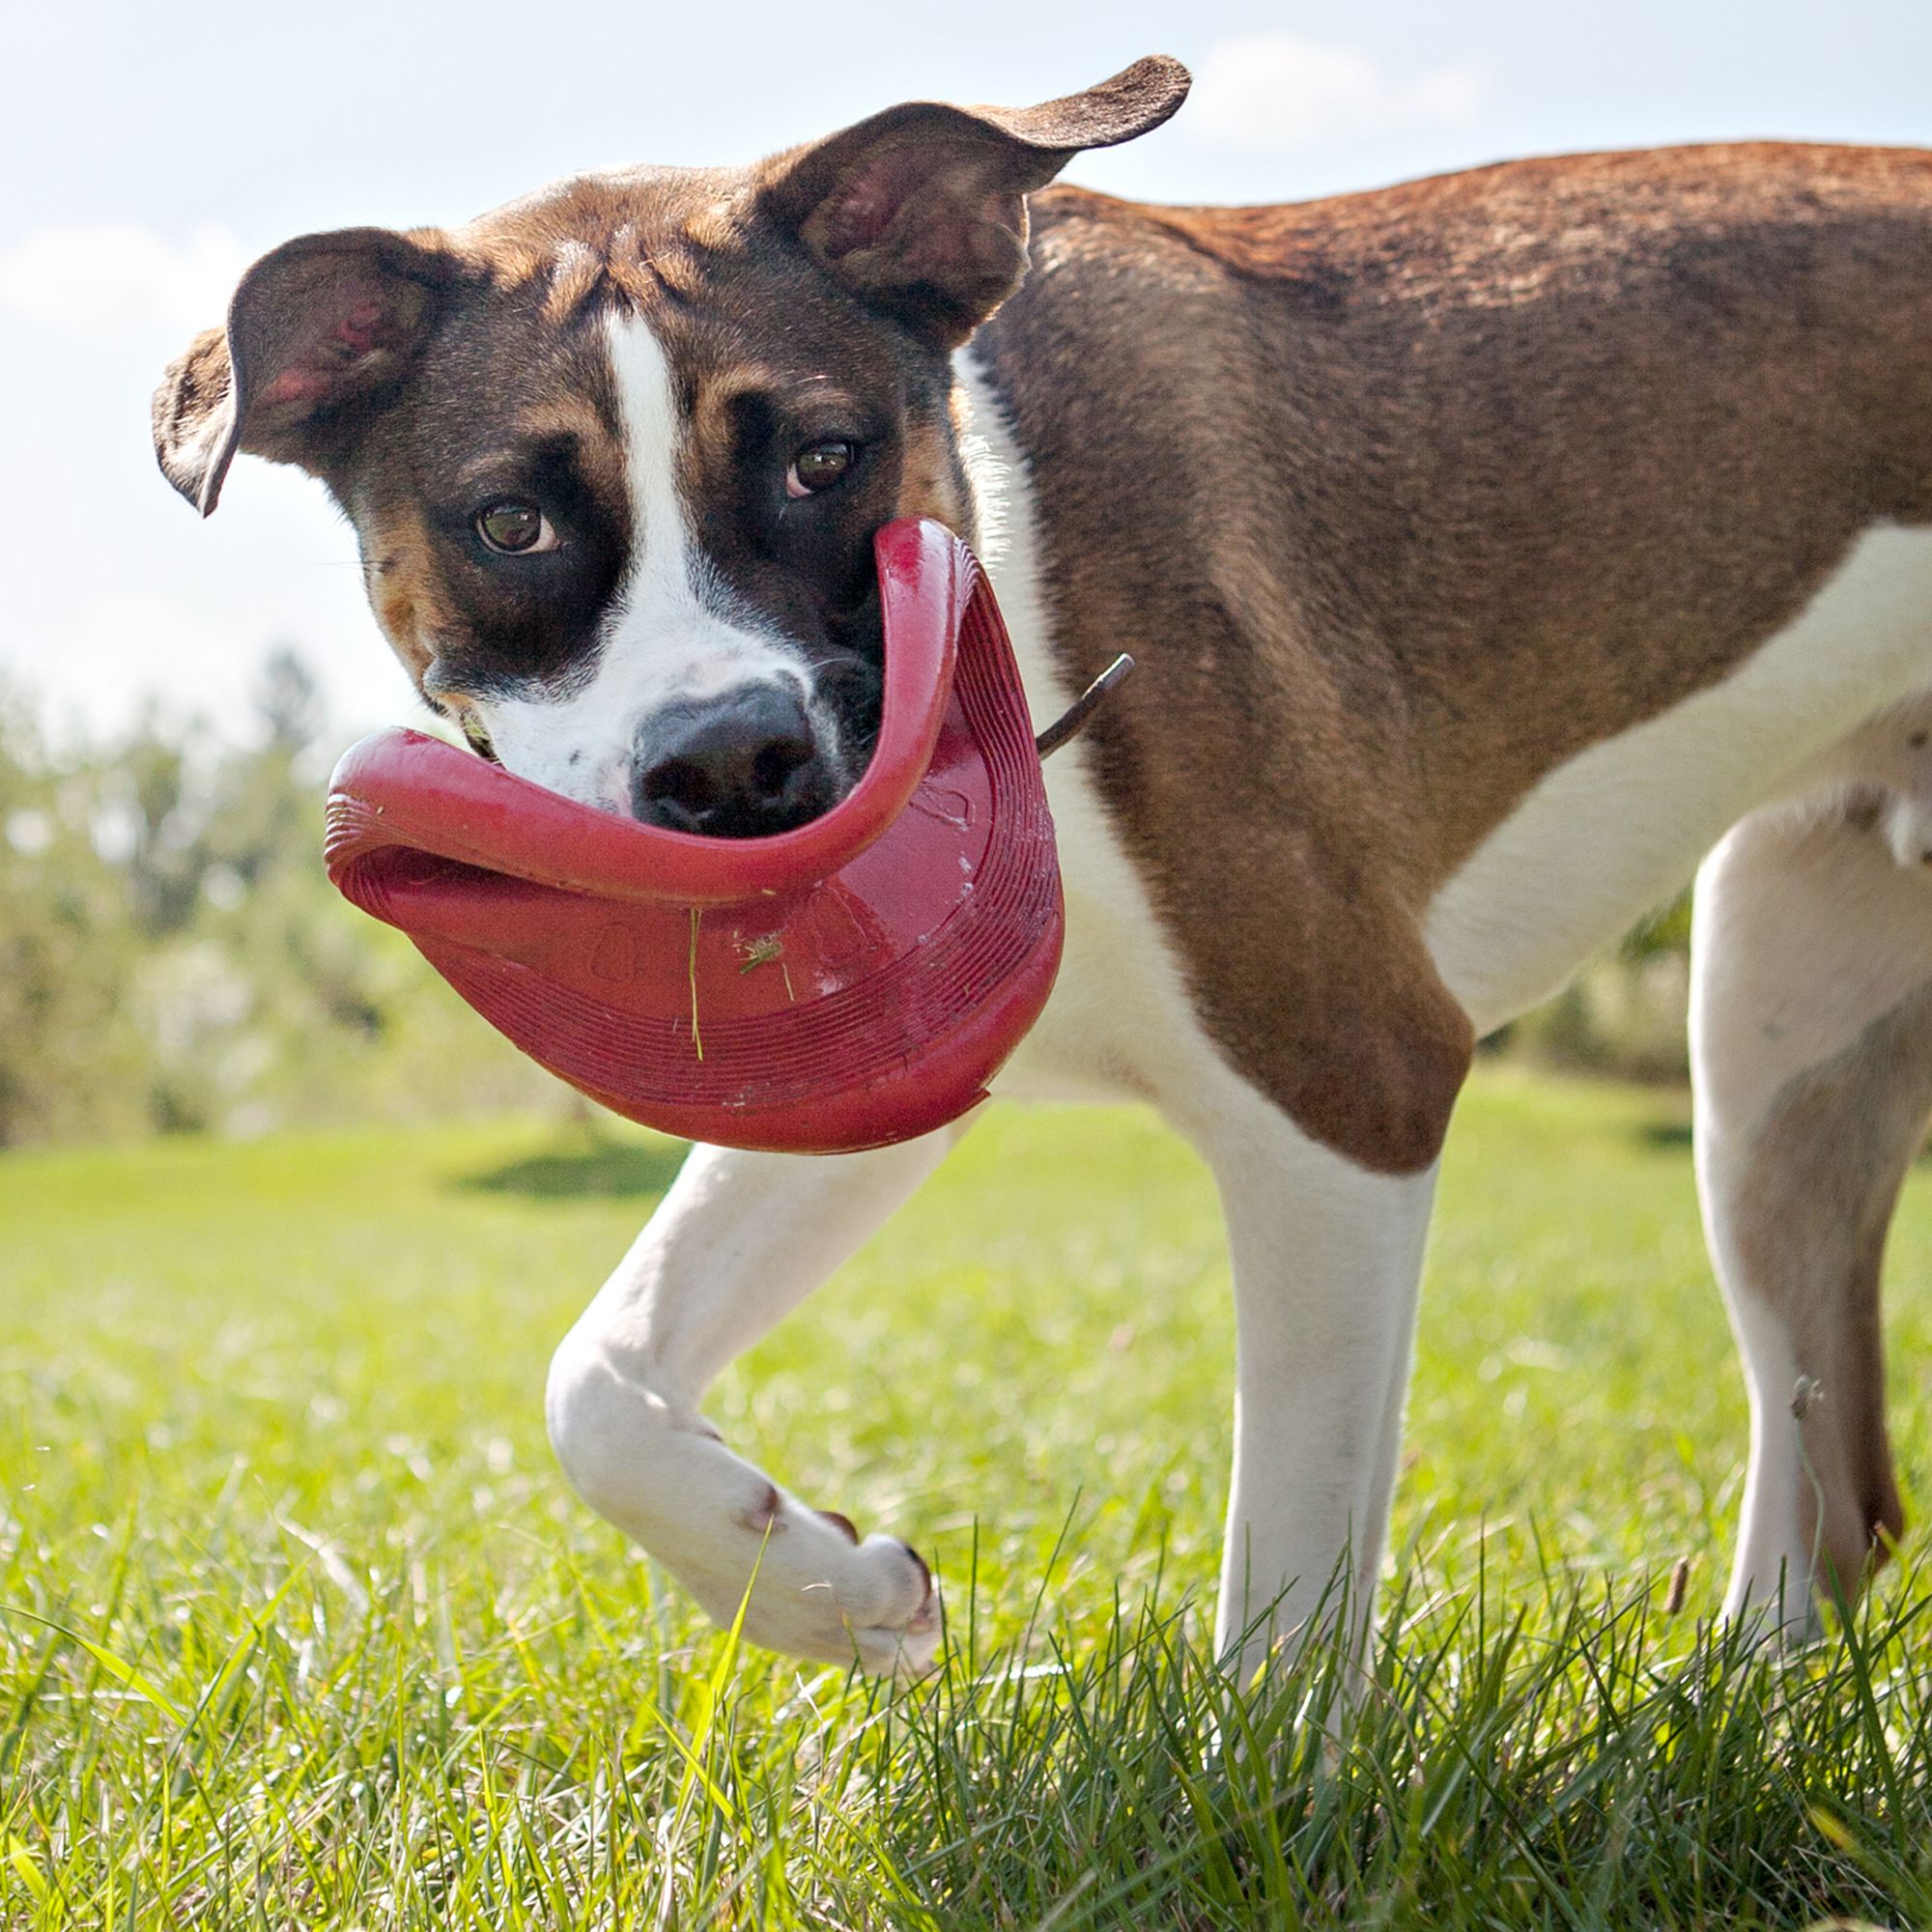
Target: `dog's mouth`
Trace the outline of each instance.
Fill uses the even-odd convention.
[[[811,641],[729,657],[692,655],[682,674],[699,684],[735,670],[721,687],[662,693],[639,712],[594,684],[484,701],[460,700],[447,706],[472,753],[515,776],[602,810],[683,835],[728,839],[766,838],[797,830],[832,810],[858,787],[874,757],[884,712],[883,635],[876,593]],[[649,666],[648,654],[635,646],[633,662]]]
[[[877,706],[833,712],[815,696],[808,703],[792,680],[744,684],[710,699],[666,704],[635,734],[627,750],[583,748],[535,756],[515,731],[505,747],[484,720],[468,711],[455,720],[469,750],[482,760],[562,796],[658,828],[694,836],[732,839],[767,837],[796,830],[828,812],[855,790],[871,761],[880,729]]]

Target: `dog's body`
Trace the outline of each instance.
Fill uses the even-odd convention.
[[[1049,773],[1069,916],[1061,982],[1000,1091],[1152,1099],[1213,1166],[1228,1212],[1239,1321],[1237,1430],[1218,1639],[1244,1665],[1341,1585],[1360,1616],[1382,1545],[1435,1160],[1474,1038],[1538,1001],[1712,853],[1700,891],[1693,1018],[1705,1214],[1752,1386],[1752,1465],[1729,1608],[1856,1581],[1900,1525],[1878,1374],[1877,1264],[1895,1193],[1932,1107],[1932,155],[1762,146],[1524,163],[1298,209],[1151,210],[1043,185],[1073,151],[1144,132],[1179,105],[1185,77],[1153,61],[1087,95],[1022,113],[903,108],[744,175],[643,174],[575,182],[452,235],[316,237],[265,258],[157,399],[162,465],[207,509],[237,446],[315,469],[356,520],[378,613],[425,690],[515,770],[613,809],[725,835],[799,823],[853,781],[877,716],[876,611],[866,601],[866,538],[891,514],[935,513],[980,542],[1042,721],[1124,647],[1145,668]],[[947,1137],[824,1161],[701,1151],[556,1356],[548,1400],[553,1441],[582,1492],[727,1617],[758,1564],[748,1631],[802,1655],[920,1663],[937,1641],[929,1577],[908,1549],[801,1506],[724,1448],[696,1407],[713,1376],[851,1253],[945,1151]]]

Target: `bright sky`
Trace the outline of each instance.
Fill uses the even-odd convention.
[[[148,442],[148,397],[162,366],[196,328],[215,322],[241,267],[288,236],[323,227],[456,221],[557,175],[620,161],[735,161],[826,131],[902,98],[1029,102],[1079,88],[1151,50],[1179,55],[1197,73],[1196,93],[1176,123],[1139,144],[1076,162],[1069,176],[1121,194],[1185,201],[1293,199],[1533,152],[1758,135],[1932,144],[1932,8],[1923,0],[1724,5],[1645,0],[1584,10],[1539,0],[1361,0],[1352,8],[1201,0],[1183,9],[1119,0],[1105,11],[985,0],[947,9],[867,0],[658,6],[643,0],[470,0],[464,6],[338,0],[322,9],[220,0],[26,6],[8,6],[0,93],[0,395],[10,458],[0,469],[0,526],[14,568],[0,613],[0,675],[34,690],[56,718],[107,729],[152,693],[173,711],[238,720],[266,646],[293,639],[324,672],[342,733],[410,715],[413,700],[363,606],[351,536],[307,478],[245,460],[206,526],[158,478]]]

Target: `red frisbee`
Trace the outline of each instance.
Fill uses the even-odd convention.
[[[805,826],[767,838],[718,839],[648,826],[572,802],[437,739],[396,728],[366,738],[347,752],[330,781],[326,846],[329,877],[355,904],[402,930],[469,1004],[532,1058],[607,1107],[663,1131],[718,1144],[788,1151],[844,1151],[906,1139],[941,1126],[971,1108],[1046,1003],[1064,934],[1061,887],[1038,754],[1005,625],[972,552],[939,523],[904,518],[876,534],[886,664],[881,731],[866,774],[841,803]]]

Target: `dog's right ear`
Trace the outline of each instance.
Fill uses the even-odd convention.
[[[225,328],[204,331],[167,370],[153,401],[156,456],[166,478],[205,516],[213,512],[229,465],[239,450],[317,470],[345,450],[368,419],[369,409],[403,376],[429,332],[455,265],[432,232],[410,236],[383,229],[353,229],[299,238],[270,251],[246,271],[232,298]]]

